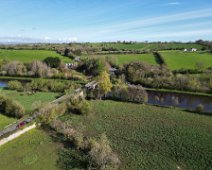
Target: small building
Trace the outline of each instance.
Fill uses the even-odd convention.
[[[187,49],[182,50],[185,52],[186,52],[189,50]]]
[[[195,48],[191,48],[191,52],[196,52],[198,50]]]
[[[66,63],[65,65],[67,69],[75,69],[77,66],[77,64],[73,63]]]
[[[86,84],[85,87],[85,88],[89,90],[93,90],[97,87],[99,83],[95,81],[93,81],[91,82]]]

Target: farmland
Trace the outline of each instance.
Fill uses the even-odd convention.
[[[34,129],[29,132],[28,133],[23,135],[19,138],[6,144],[5,145],[0,147],[0,166],[2,170],[15,170],[13,169],[20,170],[44,170],[48,169],[55,170],[59,169],[57,166],[58,153],[58,149],[62,147],[62,145],[58,143],[53,142],[53,140],[47,133],[43,131],[38,129]]]
[[[186,48],[188,49],[193,48],[197,48],[199,51],[202,47],[203,46],[193,43],[134,43],[130,44],[118,43],[90,43],[91,46],[94,47],[110,48],[114,48],[120,50],[124,50],[122,49],[129,50],[162,50],[171,49],[173,50],[178,49],[182,49]]]
[[[206,53],[192,52],[194,53],[188,52],[184,52],[180,51],[178,52],[160,52],[160,53],[163,57],[168,67],[173,70],[184,69],[195,69],[197,64],[199,64],[206,68],[212,66],[212,54],[210,53]]]
[[[91,58],[103,58],[108,59],[112,63],[116,65],[121,66],[128,63],[138,61],[142,62],[146,62],[150,64],[157,64],[157,63],[153,54],[152,53],[149,53],[145,54],[116,54],[100,55],[92,55],[88,57]],[[86,57],[88,56],[83,56]]]
[[[117,152],[121,159],[122,163],[121,169],[199,169],[206,169],[211,166],[212,142],[211,144],[212,137],[211,133],[212,123],[211,117],[203,116],[186,112],[176,109],[163,108],[152,106],[118,102],[110,101],[91,101],[92,104],[95,109],[95,115],[89,119],[84,119],[80,116],[67,116],[62,118],[67,120],[71,119],[74,123],[79,124],[80,122],[85,126],[86,134],[90,134],[95,135],[106,132],[107,135],[111,142],[113,149]]]
[[[32,105],[41,104],[54,100],[56,98],[58,94],[57,93],[53,93],[39,92],[35,94],[31,95],[27,95],[29,94],[23,92],[19,92],[11,90],[0,89],[0,93],[3,94],[4,94],[15,100],[19,101],[24,107],[26,110],[26,112],[28,112],[32,111],[34,106]]]
[[[146,62],[152,64],[157,64],[155,60],[155,58],[153,54],[151,53],[147,54],[123,54],[117,55],[119,54],[115,55],[107,55],[107,57],[115,59],[116,64],[120,66],[131,62],[137,61]]]
[[[0,61],[4,60],[15,61],[20,61],[26,63],[28,63],[34,60],[43,60],[48,57],[59,57],[63,62],[67,63],[71,61],[71,59],[62,56],[53,51],[41,50],[10,50],[0,49]]]

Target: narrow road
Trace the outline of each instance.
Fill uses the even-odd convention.
[[[19,121],[11,125],[4,129],[5,130],[0,131],[0,137],[1,139],[4,135],[11,134],[21,128],[20,127],[20,126],[23,127],[27,124],[28,124],[38,117],[39,114],[40,116],[40,113],[36,112],[35,111],[33,115],[29,117]],[[50,102],[51,104],[55,104],[60,103],[69,99],[74,95],[76,95],[82,93],[82,91],[83,87],[76,89],[73,93],[67,94],[64,95],[59,98],[54,100],[55,101]],[[86,87],[86,86],[87,85],[83,86]]]

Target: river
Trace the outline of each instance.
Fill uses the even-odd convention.
[[[204,112],[211,113],[212,113],[212,97],[206,96],[197,95],[180,93],[169,92],[153,91],[147,91],[148,93],[148,103],[150,104],[162,106],[171,106],[183,108],[189,110],[194,111],[199,104],[200,106],[200,104],[204,106]]]

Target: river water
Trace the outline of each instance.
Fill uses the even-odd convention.
[[[148,92],[148,103],[150,104],[162,106],[173,106],[183,108],[189,110],[194,111],[199,104],[200,106],[200,104],[204,106],[204,112],[212,113],[212,97],[197,95],[187,94],[168,92],[149,91]]]
[[[1,81],[0,79],[0,87],[7,87],[7,82],[5,81]]]

